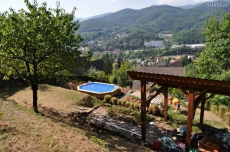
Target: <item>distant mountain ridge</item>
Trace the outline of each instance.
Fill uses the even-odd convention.
[[[80,22],[91,19],[95,19],[107,16],[108,15],[112,14],[112,12],[108,12],[110,13],[99,14],[101,15],[96,15],[91,17],[85,18],[81,18],[75,17],[75,20],[79,20]]]
[[[195,4],[190,4],[182,6],[178,6],[181,8],[185,9],[189,9],[202,5],[203,3],[207,3],[207,1],[205,2],[203,2]],[[212,2],[211,0],[210,2]]]
[[[94,31],[103,31],[103,29],[115,28],[118,27],[122,28],[125,27],[130,28],[130,27],[143,29],[146,30],[157,33],[162,32],[172,32],[179,31],[184,29],[188,29],[201,26],[210,17],[214,15],[219,16],[224,12],[230,12],[230,7],[230,3],[223,1],[217,1],[222,3],[221,4],[229,7],[216,7],[208,6],[206,2],[198,6],[188,9],[183,9],[183,8],[166,5],[156,5],[138,10],[128,9],[124,9],[105,16],[87,20],[81,23],[80,32]],[[103,21],[103,25],[98,23]]]

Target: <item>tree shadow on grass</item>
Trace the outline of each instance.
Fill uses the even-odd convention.
[[[184,110],[180,110],[180,113],[186,116],[188,115],[188,111]]]
[[[23,87],[25,86],[21,87],[23,86],[19,87],[12,87],[2,88],[0,89],[0,93],[2,96],[2,97],[6,99],[7,97],[11,96],[24,89],[28,87]]]
[[[205,133],[205,131],[211,130],[219,133],[223,133],[228,132],[228,129],[226,128],[217,128],[213,126],[207,124],[203,124],[203,128],[201,128],[202,132]],[[199,123],[195,124],[193,125],[199,127]]]
[[[74,117],[74,113],[63,113],[56,110],[53,108],[43,107],[41,108],[40,109],[40,113],[41,115],[49,118],[53,121],[56,122],[60,122],[66,125],[80,129],[82,129],[83,133],[87,136],[89,140],[94,140],[92,141],[96,142],[100,140],[101,142],[106,144],[101,145],[101,143],[96,143],[102,146],[109,151],[152,151],[142,146],[138,143],[132,143],[126,139],[119,136],[119,134],[99,128],[93,127],[89,122],[87,119],[87,115],[81,116],[82,118],[78,119],[80,118]],[[92,138],[96,138],[97,140],[96,141]]]
[[[41,91],[51,91],[51,90],[48,85],[44,84],[40,84],[38,87],[38,90]]]
[[[12,87],[0,88],[0,94],[1,98],[6,99],[6,98],[11,96],[22,90],[26,89],[27,88],[31,90],[31,95],[32,93],[32,88],[29,86],[19,86],[15,87]],[[49,89],[49,86],[44,84],[40,85],[38,87],[39,92],[40,91],[51,91],[51,89]]]

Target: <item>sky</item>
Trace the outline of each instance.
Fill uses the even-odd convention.
[[[166,4],[174,6],[181,6],[189,4],[194,4],[206,1],[209,1],[207,0],[59,0],[61,8],[65,9],[67,13],[68,12],[72,12],[74,6],[75,8],[76,6],[77,10],[74,15],[79,18],[85,18],[110,12],[114,12],[127,8],[136,9],[140,9],[148,7],[152,5],[159,5]],[[16,10],[22,9],[20,8],[26,9],[26,4],[25,6],[24,0],[0,0],[0,12],[8,11],[10,7]],[[37,0],[38,4],[40,4],[44,2],[47,2],[47,6],[53,8],[57,7],[56,6],[56,1],[58,0]],[[28,1],[33,2],[33,0]]]

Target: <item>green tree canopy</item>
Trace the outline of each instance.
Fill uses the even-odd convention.
[[[104,71],[106,75],[108,75],[112,72],[113,68],[113,58],[111,57],[112,56],[107,53],[103,58],[105,64],[104,65]]]
[[[200,57],[198,61],[193,69],[193,73],[197,73],[196,77],[201,78],[217,80],[221,80],[230,81],[230,13],[225,13],[227,14],[223,14],[222,19],[220,20],[216,17],[211,18],[207,21],[206,28],[205,32],[204,32],[206,39],[206,46],[203,52],[201,52]],[[225,96],[217,95],[211,100],[213,104],[222,104],[227,105],[229,104],[230,96]],[[192,72],[187,72],[187,74],[192,74]]]
[[[38,112],[37,105],[37,93],[39,80],[43,78],[48,78],[61,76],[69,72],[73,72],[90,57],[87,55],[80,58],[80,53],[78,50],[79,45],[83,40],[80,35],[76,35],[79,25],[78,21],[74,21],[75,7],[71,13],[67,13],[61,8],[59,3],[57,1],[57,6],[55,9],[47,8],[47,4],[43,3],[39,6],[36,0],[31,4],[28,0],[24,0],[27,7],[28,11],[22,9],[17,12],[11,8],[7,11],[0,14],[0,53],[1,63],[0,65],[1,69],[6,76],[22,77],[30,82],[33,93],[33,106],[35,111]]]
[[[230,70],[230,17],[230,13],[225,13],[227,14],[223,14],[222,20],[218,20],[218,18],[214,17],[208,20],[206,25],[206,29],[204,33],[206,38],[206,46],[205,50],[201,53],[200,57],[196,65],[198,71],[198,77],[202,78],[220,80],[225,80],[229,81],[230,80],[230,76],[228,71]]]
[[[117,81],[120,86],[125,86],[130,84],[131,82],[131,81],[128,76],[127,71],[128,70],[132,69],[131,68],[131,66],[129,62],[130,61],[124,61],[121,65],[119,69],[118,69],[116,73],[117,73],[116,78],[117,76]]]

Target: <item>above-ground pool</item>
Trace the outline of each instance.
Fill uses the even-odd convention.
[[[102,98],[106,95],[109,94],[113,96],[117,94],[118,86],[117,86],[113,84],[104,83],[94,82],[88,82],[90,83],[85,83],[79,86],[78,87],[77,89],[82,92],[84,92],[97,97],[98,98]]]

